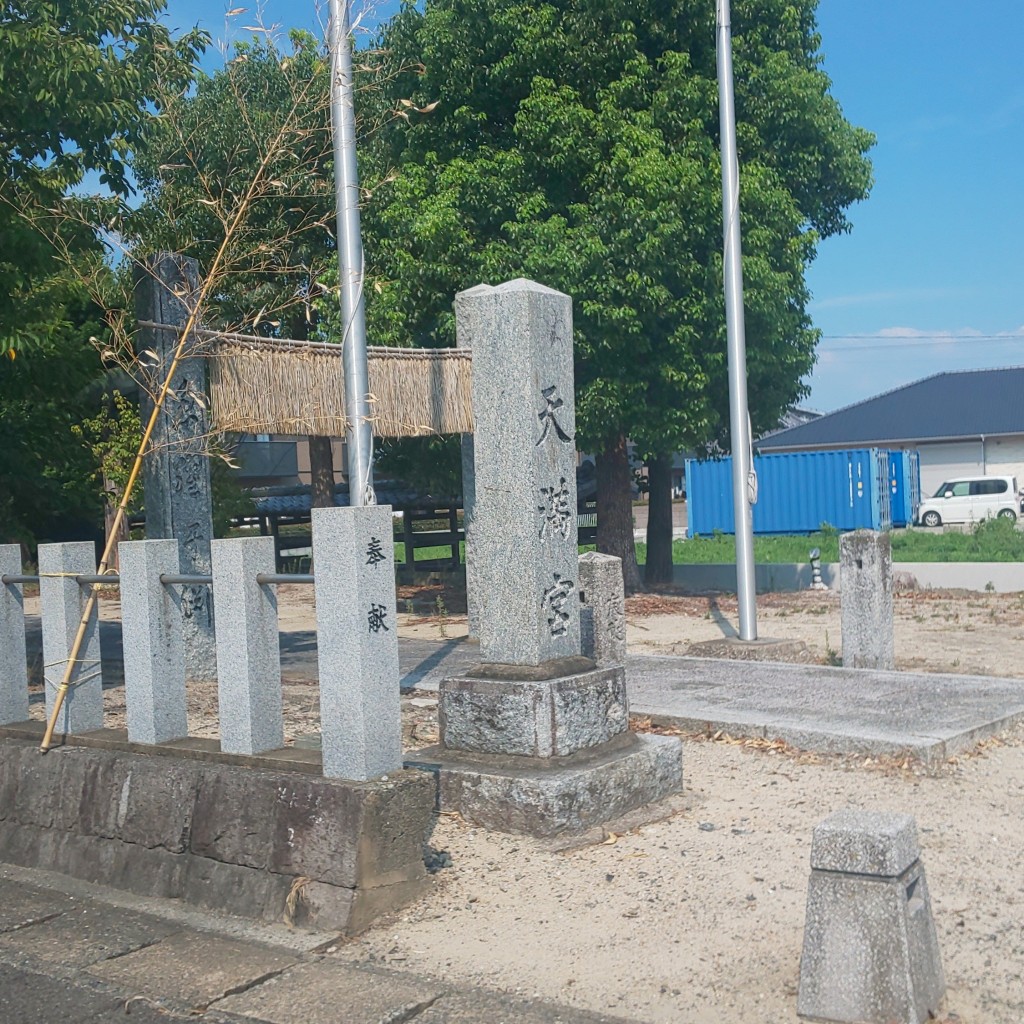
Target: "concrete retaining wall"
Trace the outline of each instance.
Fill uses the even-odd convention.
[[[895,589],[906,588],[912,578],[920,589],[960,589],[1009,593],[1024,591],[1024,564],[1011,562],[964,563],[946,562],[893,562]],[[689,592],[706,592],[711,591],[736,592],[736,570],[733,564],[674,565],[673,585]],[[795,591],[809,588],[811,581],[811,566],[806,563],[760,564],[755,566],[756,588],[760,592]],[[821,565],[822,581],[832,590],[841,590],[838,562]]]
[[[293,771],[275,771],[195,760],[76,746],[59,747],[41,756],[36,742],[0,737],[0,861],[62,873],[144,895],[178,899],[235,915],[357,933],[376,917],[406,904],[427,885],[422,848],[433,814],[436,786],[424,772],[398,771],[386,781],[359,784]]]

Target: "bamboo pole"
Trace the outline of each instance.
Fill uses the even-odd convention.
[[[126,517],[126,512],[143,465],[157,420],[162,410],[187,344],[198,324],[200,313],[223,267],[228,247],[262,184],[271,160],[281,142],[287,126],[283,126],[266,151],[234,215],[226,225],[224,235],[189,313],[141,439],[121,500],[118,505],[97,571],[99,575],[106,573],[119,530]],[[45,754],[50,749],[57,720],[74,676],[88,624],[97,602],[97,585],[90,585],[90,590],[40,747],[40,753]]]

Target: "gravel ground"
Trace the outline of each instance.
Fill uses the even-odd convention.
[[[1019,868],[1024,800],[1024,731],[984,743],[975,753],[926,770],[916,764],[811,755],[762,741],[684,739],[685,796],[681,810],[656,823],[573,850],[471,828],[455,816],[440,816],[430,842],[443,864],[430,895],[402,914],[384,922],[331,954],[348,960],[389,963],[643,1021],[728,1024],[793,1021],[813,825],[838,808],[849,806],[909,812],[916,817],[948,984],[947,1020],[979,1024],[1017,1024],[1024,1019],[1024,876]],[[909,591],[896,596],[896,644],[899,669],[1023,676],[1024,595]],[[629,644],[636,653],[685,653],[694,645],[726,636],[735,620],[734,598],[643,595],[628,600]],[[801,639],[808,650],[799,660],[836,661],[841,644],[838,595],[806,593],[763,595],[758,601],[760,636]],[[400,635],[442,639],[466,633],[457,595],[436,588],[436,593],[405,592]],[[317,730],[317,687],[287,680],[284,689],[288,739]],[[437,738],[434,695],[413,693],[402,700],[407,746],[424,746]],[[282,629],[311,628],[312,610],[308,589],[280,588]],[[216,735],[215,691],[212,686],[191,688],[190,730],[197,735]],[[123,723],[123,692],[107,690],[108,726]],[[104,602],[104,615],[116,616],[116,602]]]
[[[774,744],[684,740],[685,808],[670,818],[587,847],[557,853],[543,842],[478,830],[451,816],[440,817],[430,844],[450,855],[452,866],[437,873],[434,891],[414,907],[338,949],[346,960],[390,963],[643,1021],[724,1024],[794,1020],[812,829],[832,811],[847,806],[910,812],[917,820],[948,987],[947,1020],[976,1024],[1018,1024],[1024,1017],[1024,880],[1019,865],[1024,786],[1021,732],[927,773],[912,765],[810,756]]]

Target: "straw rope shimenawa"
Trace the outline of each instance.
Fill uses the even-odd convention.
[[[224,432],[299,435],[344,436],[346,429],[344,376],[341,369],[342,346],[330,343],[274,339],[200,329],[210,367],[211,412],[214,429]],[[367,348],[370,401],[373,433],[381,438],[468,433],[473,431],[470,354],[468,349],[407,349],[387,347]]]

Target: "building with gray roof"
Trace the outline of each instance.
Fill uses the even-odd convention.
[[[931,494],[947,479],[963,476],[1014,475],[1024,485],[1024,366],[939,373],[824,415],[809,422],[775,432],[760,439],[756,447],[763,453],[873,447],[919,450],[920,454],[922,494]]]

